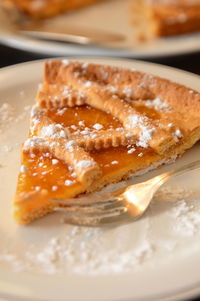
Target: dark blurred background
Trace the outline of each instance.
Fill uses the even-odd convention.
[[[161,58],[152,60],[148,59],[148,61],[149,61],[181,69],[187,71],[198,74],[200,75],[200,50],[199,52],[181,56],[170,57],[166,58]],[[30,53],[25,52],[9,48],[5,46],[1,45],[0,46],[0,67],[3,67],[19,63],[45,58],[47,58],[47,56]]]

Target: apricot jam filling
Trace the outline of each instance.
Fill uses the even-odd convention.
[[[47,152],[39,152],[35,153],[23,152],[22,157],[22,163],[25,170],[21,170],[19,176],[17,193],[22,193],[46,190],[48,197],[63,198],[69,197],[84,190],[83,184],[78,181],[72,168],[64,162],[53,157],[51,153]],[[101,177],[116,176],[125,170],[129,170],[131,165],[131,170],[137,170],[139,166],[144,166],[151,160],[158,157],[150,148],[145,149],[131,145],[126,146],[110,147],[111,148],[90,151],[89,154],[101,168],[102,173]],[[111,115],[89,106],[82,106],[80,107],[55,109],[49,109],[45,111],[45,115],[57,124],[60,124],[69,129],[71,133],[83,131],[87,128],[94,132],[96,123],[101,126],[103,130],[122,128],[122,123]],[[155,110],[151,109],[146,110],[142,104],[137,106],[137,110],[143,113],[145,109],[147,114],[152,118],[157,119],[158,115]]]
[[[24,152],[22,166],[26,166],[26,171],[20,173],[18,181],[18,193],[39,191],[44,189],[48,191],[48,196],[59,198],[64,198],[70,196],[75,191],[83,188],[82,184],[77,181],[73,176],[73,172],[68,165],[50,156],[49,153],[42,153],[34,158],[29,154]],[[111,148],[104,150],[90,152],[90,154],[99,165],[102,171],[102,177],[112,175],[117,175],[120,171],[127,170],[130,166],[134,169],[141,165],[145,164],[154,157],[157,155],[147,150],[141,152],[138,150],[131,154],[128,154],[127,147],[119,147],[115,148]]]
[[[65,194],[68,189],[80,185],[73,177],[73,172],[71,171],[69,166],[57,159],[52,157],[49,153],[37,153],[33,159],[32,154],[27,153],[23,153],[23,166],[25,166],[25,172],[22,171],[19,176],[18,188],[18,192],[28,192],[39,191],[43,189],[47,190],[51,195],[59,196],[61,194]]]
[[[92,129],[94,130],[93,126],[96,124],[101,124],[105,130],[111,128],[115,128],[122,127],[122,126],[121,122],[116,119],[110,114],[104,112],[100,110],[93,108],[89,106],[80,106],[82,107],[66,108],[68,107],[58,110],[60,109],[51,109],[47,111],[47,116],[52,119],[55,123],[61,124],[65,127],[67,127],[71,128],[71,131],[74,132],[73,126],[77,127],[77,129],[82,130],[87,127],[87,128]]]

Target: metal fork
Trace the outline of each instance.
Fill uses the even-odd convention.
[[[157,190],[169,179],[174,176],[181,175],[189,171],[200,168],[200,160],[185,165],[181,167],[154,177],[149,180],[133,185],[131,185],[113,192],[105,194],[96,198],[88,196],[71,199],[61,200],[51,200],[55,203],[61,205],[53,210],[65,213],[64,222],[72,224],[86,226],[101,226],[116,223],[128,222],[137,219],[142,216],[147,209]]]
[[[50,41],[62,42],[73,43],[83,45],[89,45],[93,44],[106,45],[110,43],[115,43],[120,42],[125,40],[127,38],[122,34],[108,31],[99,30],[91,28],[85,28],[78,26],[62,26],[52,25],[46,21],[40,20],[32,20],[21,13],[13,6],[0,5],[0,15],[1,23],[5,29],[6,34],[13,34],[26,36],[32,38]]]

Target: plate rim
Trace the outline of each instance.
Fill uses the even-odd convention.
[[[57,42],[50,42],[44,41],[34,38],[23,37],[19,35],[14,36],[10,35],[5,35],[0,37],[0,42],[6,46],[29,53],[33,53],[38,55],[57,56],[63,56],[67,49],[69,51],[68,56],[73,56],[73,51],[78,51],[79,47],[82,51],[82,56],[87,58],[88,54],[84,54],[84,47],[81,45],[71,44],[67,45],[63,45]],[[93,49],[97,49],[98,53],[93,55],[94,57],[98,57],[101,51],[106,53],[102,53],[102,57],[109,57],[121,58],[123,57],[129,59],[129,58],[138,59],[155,59],[168,58],[180,56],[189,55],[194,53],[198,53],[200,50],[200,46],[198,45],[192,49],[187,49],[183,48],[172,51],[164,51],[160,53],[144,53],[140,55],[138,50],[134,55],[134,50],[128,49],[122,49],[124,50],[116,49],[112,49],[101,47],[96,46],[93,48],[88,47],[89,51],[92,53]],[[59,47],[59,51],[57,52],[53,50],[54,46]],[[181,37],[188,36],[196,34],[194,33],[182,35]],[[31,44],[35,44],[35,48],[31,47]],[[76,56],[80,56],[80,49],[78,55]],[[196,33],[199,34],[198,30]]]
[[[87,60],[91,61],[96,60],[100,63],[100,61],[117,62],[115,61],[121,62],[119,61],[129,62],[132,64],[136,63],[146,64],[151,66],[155,65],[160,68],[164,69],[168,69],[176,72],[183,73],[186,75],[194,77],[200,80],[200,75],[197,74],[186,70],[174,67],[159,63],[155,62],[147,61],[141,59],[129,58],[123,58],[117,57],[119,58],[114,58],[98,56],[94,57],[84,56],[84,57],[74,55],[76,56],[53,56],[45,58],[36,59],[29,61],[21,62],[6,66],[0,68],[0,73],[5,70],[9,70],[8,71],[15,68],[19,66],[24,66],[32,64],[43,63],[46,61],[57,60],[66,60],[64,59],[71,61],[76,60],[80,61],[83,60]],[[175,82],[174,79],[173,82]]]
[[[189,298],[198,298],[200,297],[200,282],[197,282],[194,286],[190,286],[183,291],[182,290],[175,292],[175,295],[173,292],[169,295],[163,296],[158,294],[148,298],[148,301],[175,301],[173,300],[180,301],[189,301],[188,297]],[[35,298],[29,297],[22,297],[14,295],[6,294],[2,294],[0,291],[0,298],[4,298],[6,300],[5,301],[35,301]],[[131,301],[133,300],[128,298],[124,299],[107,299],[104,301]],[[49,299],[43,298],[37,298],[37,301],[49,301]],[[146,296],[145,298],[138,298],[137,301],[147,301],[147,300]],[[190,299],[190,301],[194,300]],[[1,300],[0,301],[4,301],[5,300]]]
[[[151,66],[155,65],[164,69],[174,70],[179,72],[184,73],[196,78],[196,79],[200,80],[199,76],[190,72],[179,69],[173,67],[167,66],[161,64],[157,64],[140,60],[120,59],[112,59],[114,60],[107,58],[98,58],[98,60],[107,61],[117,61],[121,62],[125,61],[126,62],[130,62],[134,65],[134,62],[146,64]],[[200,290],[199,281],[198,283],[191,287],[191,286],[184,292],[181,289],[181,292],[176,293],[176,295],[163,297],[158,296],[159,300],[174,300],[172,298],[182,296],[184,294],[184,298],[197,296],[197,293],[199,296]],[[0,74],[5,71],[10,70],[12,73],[12,69],[18,68],[21,66],[25,66],[34,64],[39,63],[43,64],[42,63],[46,61],[48,59],[42,59],[38,60],[35,60],[30,62],[20,63],[10,66],[4,67],[0,69]],[[78,57],[68,58],[66,59],[75,60],[73,59],[82,60],[94,60],[94,58],[85,58],[76,56]],[[3,298],[12,298],[9,300],[17,300],[16,297],[17,296],[8,295],[8,296],[0,294]],[[18,300],[24,300],[31,301],[35,300],[35,299],[24,297],[17,297],[18,298],[20,298]],[[154,299],[148,299],[151,300],[157,300],[157,296],[155,297],[151,297]],[[41,301],[45,301],[45,299],[38,299],[38,301],[41,300]],[[132,299],[125,299],[126,301],[130,301]],[[145,299],[138,299],[138,301],[141,300],[147,300]],[[117,301],[117,299],[112,299],[113,301]],[[178,300],[184,300],[182,299],[175,299]],[[62,58],[58,58],[60,59],[64,59],[64,57]],[[54,58],[49,58],[52,59],[56,59]]]

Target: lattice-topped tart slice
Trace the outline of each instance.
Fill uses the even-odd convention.
[[[98,2],[99,1],[104,1],[102,0],[1,0],[0,6],[1,5],[2,5],[13,12],[15,12],[15,10],[19,10],[19,12],[22,12],[27,15],[33,18],[39,19],[44,18],[48,18],[62,13],[63,12],[68,11],[75,10],[81,7]]]
[[[36,103],[32,110],[29,136],[22,148],[22,163],[18,179],[17,189],[14,204],[14,216],[19,223],[28,223],[52,211],[54,206],[51,198],[63,199],[74,197],[80,194],[98,190],[108,184],[117,182],[135,173],[154,168],[173,160],[200,139],[200,97],[199,93],[185,87],[157,77],[138,72],[114,67],[75,62],[70,62],[65,61],[51,61],[46,63],[43,83],[38,93]]]
[[[168,36],[192,32],[200,30],[200,0],[130,0],[130,7],[131,13],[127,14],[127,18],[134,22],[134,28],[137,32],[137,37],[145,39],[150,39],[159,36]],[[96,3],[107,0],[0,0],[0,6],[4,7],[8,11],[10,11],[10,17],[13,17],[13,14],[23,19],[23,15],[36,19],[48,18],[62,13],[71,11],[87,5]]]
[[[134,20],[137,26],[138,32],[141,37],[146,38],[151,38],[157,36],[168,36],[181,34],[200,30],[200,0],[133,0],[133,10]]]

